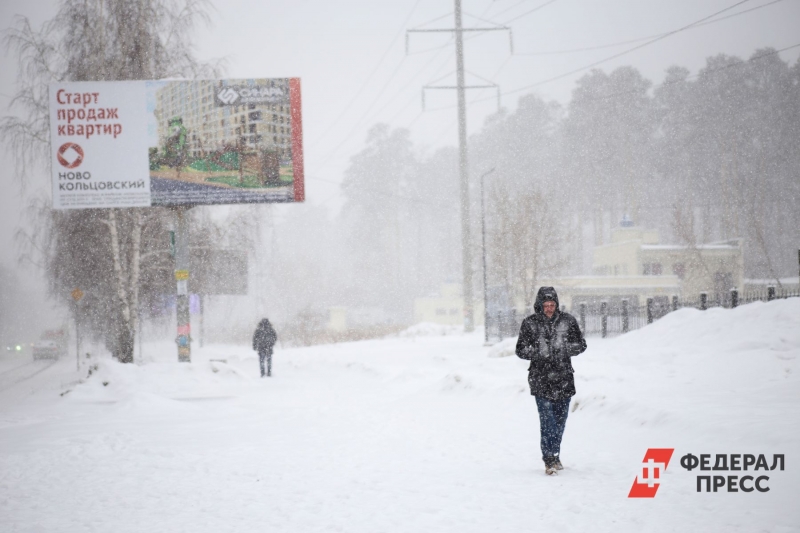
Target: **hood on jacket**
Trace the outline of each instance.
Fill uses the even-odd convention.
[[[542,286],[538,291],[534,305],[534,311],[538,314],[543,314],[543,303],[546,301],[554,301],[556,304],[556,312],[559,312],[559,302],[557,294],[553,287],[546,287]]]

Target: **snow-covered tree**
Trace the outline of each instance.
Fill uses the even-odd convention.
[[[207,21],[207,3],[202,0],[62,0],[55,16],[36,31],[25,18],[19,18],[6,35],[6,46],[19,55],[18,90],[11,104],[15,114],[3,118],[0,129],[17,163],[18,175],[25,182],[34,177],[45,176],[49,158],[48,84],[55,81],[101,81],[192,77],[202,74],[214,74],[215,67],[198,62],[193,55],[191,33],[197,22]],[[166,237],[169,214],[165,209],[142,208],[54,211],[49,208],[49,201],[40,197],[29,201],[33,230],[19,235],[28,258],[35,255],[44,267],[53,293],[57,298],[68,301],[70,291],[77,286],[88,295],[78,316],[90,332],[102,337],[111,351],[121,362],[133,361],[133,344],[143,300],[154,296],[148,291],[163,292],[172,270]]]

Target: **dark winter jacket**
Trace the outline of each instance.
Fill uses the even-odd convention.
[[[587,346],[576,320],[571,314],[559,311],[557,292],[551,287],[543,287],[539,290],[534,306],[535,313],[523,320],[515,352],[520,358],[531,361],[528,379],[532,395],[552,400],[563,400],[576,394],[571,358],[585,351]],[[556,301],[556,310],[552,318],[548,319],[544,314],[542,304],[549,300]]]
[[[253,349],[260,352],[272,353],[273,348],[277,340],[277,336],[276,332],[268,319],[267,318],[261,320],[253,336]]]

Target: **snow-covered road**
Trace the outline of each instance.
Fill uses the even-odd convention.
[[[526,363],[508,354],[512,340],[492,349],[483,347],[480,334],[398,336],[380,340],[277,351],[273,379],[258,379],[257,359],[246,347],[211,346],[195,352],[192,364],[178,364],[171,344],[144,345],[145,362],[126,366],[101,357],[98,371],[77,386],[73,360],[66,359],[0,394],[0,531],[191,531],[361,532],[612,531],[800,531],[800,375],[800,299],[746,305],[736,310],[678,311],[648,327],[612,340],[589,338],[589,350],[575,360],[577,387],[561,453],[566,469],[557,477],[544,476],[538,448],[538,420],[534,401],[526,387]],[[697,470],[687,473],[678,462],[684,454],[769,454],[786,454],[786,470],[769,471],[769,493],[696,493]],[[676,449],[655,499],[626,498],[648,447]],[[730,475],[743,472],[701,472]]]

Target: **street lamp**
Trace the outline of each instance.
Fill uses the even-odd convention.
[[[483,273],[484,312],[484,320],[485,342],[488,346],[488,321],[489,323],[488,306],[487,274],[486,255],[485,214],[484,185],[484,178],[495,171],[495,167],[492,167],[491,169],[481,175],[481,214],[482,236],[482,251]]]

